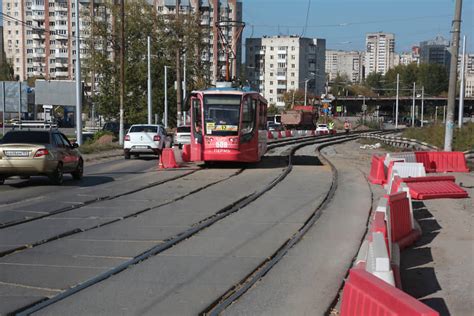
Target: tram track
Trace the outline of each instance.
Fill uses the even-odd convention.
[[[302,141],[298,144],[292,147],[290,155],[288,157],[288,165],[275,179],[259,190],[253,193],[240,198],[227,206],[218,210],[215,214],[201,220],[193,225],[188,229],[168,238],[164,241],[115,267],[87,281],[80,283],[61,293],[53,297],[38,303],[29,308],[17,311],[21,315],[26,315],[35,312],[75,294],[114,275],[119,273],[124,270],[164,251],[176,245],[210,226],[231,214],[236,212],[245,206],[251,203],[270,190],[284,179],[292,171],[292,156],[298,149],[309,145],[328,143],[328,138],[319,137]],[[343,136],[331,137],[330,144],[355,139],[357,135]]]
[[[0,258],[25,250],[34,248],[44,244],[81,233],[107,226],[120,221],[125,220],[176,202],[212,186],[223,182],[243,172],[245,168],[238,170],[235,174],[190,191],[171,200],[128,213],[127,215],[87,227],[74,228],[60,233],[15,247],[5,249],[0,251]],[[112,200],[162,185],[184,178],[199,171],[206,169],[195,169],[180,175],[148,184],[122,193],[111,196],[98,197],[88,202],[84,202],[80,204],[75,204],[43,214],[37,216],[3,224],[0,224],[0,230],[42,220],[68,212],[78,211],[82,208],[95,205],[101,202]],[[293,144],[303,141],[302,138],[290,140],[292,142],[272,142],[270,146],[272,148],[287,146],[288,144]],[[308,137],[314,141],[328,138],[323,136],[318,138]]]

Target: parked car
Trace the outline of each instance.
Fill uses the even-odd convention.
[[[132,153],[136,158],[141,154],[151,154],[159,156],[165,146],[165,140],[167,136],[165,128],[161,125],[145,124],[136,124],[131,126],[124,138],[124,158],[129,160]]]
[[[54,184],[59,185],[63,184],[63,173],[70,173],[74,179],[78,180],[82,178],[84,167],[83,159],[79,151],[76,143],[71,144],[67,137],[56,129],[44,130],[20,130],[8,131],[0,141],[0,184],[3,184],[6,178],[17,176],[24,178],[41,175],[48,176]]]
[[[177,127],[176,131],[174,135],[174,139],[173,141],[174,145],[176,145],[181,149],[183,144],[190,144],[191,138],[191,127],[188,125],[185,125]]]
[[[120,126],[119,122],[108,122],[103,125],[102,130],[105,131],[112,132],[115,136],[119,136]],[[124,132],[125,134],[130,127],[130,124],[128,124],[124,123]]]
[[[329,130],[327,126],[327,124],[317,124],[316,132],[316,136],[317,135],[329,134]]]

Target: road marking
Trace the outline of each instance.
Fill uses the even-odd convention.
[[[2,262],[0,265],[7,265],[22,266],[41,267],[61,268],[68,268],[87,269],[107,269],[111,268],[107,266],[105,267],[98,266],[100,267],[94,266],[75,266],[59,265],[55,265],[37,264],[17,263],[13,262],[9,263]]]
[[[40,290],[54,292],[61,292],[64,291],[60,289],[56,289],[48,288],[38,287],[26,285],[21,284],[4,282],[0,281],[0,285],[4,285],[8,286],[19,287],[29,289]]]
[[[78,258],[82,257],[87,258],[93,258],[110,259],[118,259],[129,260],[133,258],[134,257],[130,257],[114,256],[108,256],[90,255],[75,255],[72,257],[76,257]]]

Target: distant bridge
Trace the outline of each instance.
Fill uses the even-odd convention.
[[[376,110],[378,105],[380,112],[393,113],[396,101],[396,97],[365,97],[365,103],[367,106],[367,111],[372,112]],[[344,106],[349,114],[362,112],[362,106],[364,102],[364,97],[360,96],[354,97],[349,96],[347,97],[337,97],[333,104],[340,106]],[[441,107],[447,105],[447,97],[425,97],[424,102],[425,114],[433,114],[436,106]],[[399,96],[399,110],[401,114],[406,113],[410,113],[413,101],[412,96]],[[469,116],[474,115],[474,97],[469,97],[464,99],[464,110],[465,116]],[[417,97],[415,103],[419,110],[421,106],[421,97]],[[458,97],[456,100],[456,119],[458,109],[459,99]],[[438,113],[442,113],[442,109],[438,108]]]

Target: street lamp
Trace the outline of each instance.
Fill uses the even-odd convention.
[[[309,78],[304,81],[305,83],[305,92],[304,101],[304,105],[307,105],[307,85],[310,80],[314,79],[314,76],[313,78]],[[312,76],[313,76],[317,75],[313,72],[310,72],[311,77]]]

